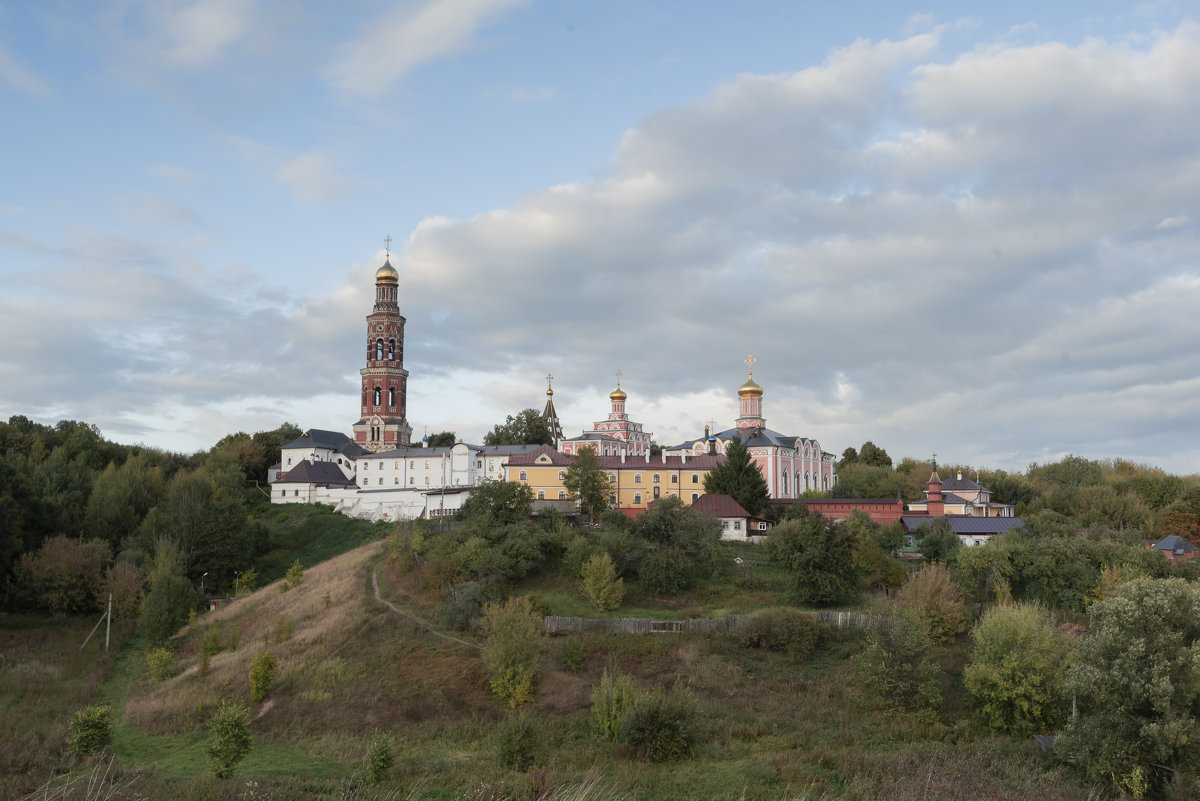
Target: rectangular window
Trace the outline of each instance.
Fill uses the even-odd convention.
[[[519,480],[522,481],[527,481],[527,471],[522,470],[519,474]]]
[[[430,467],[430,462],[431,461],[427,460],[425,462],[425,469],[427,469],[427,471]]]
[[[635,493],[634,498],[634,504],[639,506],[642,502],[642,495],[639,493]]]
[[[558,478],[559,482],[565,480],[565,471],[559,471]]]
[[[740,520],[734,522],[734,529],[737,530],[741,530],[742,525]]]
[[[617,480],[616,474],[614,473],[610,473],[609,472],[608,477],[610,483],[615,484]]]
[[[696,484],[700,483],[699,482],[699,478],[698,474],[692,474],[691,481],[691,483]]]
[[[401,462],[397,460],[394,464],[394,469],[399,470],[401,467]]]
[[[411,469],[415,469],[415,460],[410,460],[409,468]]]
[[[670,483],[673,484],[677,484],[678,482],[678,475],[676,474],[672,474],[670,478]]]
[[[410,485],[414,484],[415,483],[415,479],[414,477],[410,477]]]
[[[641,482],[642,477],[640,473],[636,473],[635,475],[634,482],[636,484],[640,484]]]
[[[427,476],[425,478],[425,483],[426,485],[430,484],[430,478],[431,477]]]
[[[398,476],[394,478],[394,485],[399,485],[399,478]]]
[[[657,474],[653,474],[652,479],[652,483],[657,484],[661,483],[660,482],[660,474],[655,473]]]

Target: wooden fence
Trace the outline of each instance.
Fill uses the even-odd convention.
[[[721,618],[692,618],[677,620],[658,620],[646,618],[589,618],[554,616],[543,616],[543,628],[547,633],[592,632],[642,634],[665,633],[728,633],[751,615],[732,615]],[[880,619],[868,614],[842,611],[808,611],[803,613],[814,616],[820,624],[841,627],[876,627]]]

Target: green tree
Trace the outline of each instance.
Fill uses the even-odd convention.
[[[496,528],[528,521],[533,497],[532,489],[528,485],[517,482],[493,481],[486,481],[473,488],[470,495],[456,514],[457,519],[467,520],[479,527]]]
[[[1141,775],[1161,785],[1173,780],[1182,793],[1200,769],[1200,695],[1200,585],[1180,579],[1138,579],[1120,586],[1106,599],[1090,607],[1090,627],[1067,674],[1065,690],[1077,698],[1077,712],[1064,731],[1061,748],[1077,755],[1091,777],[1120,786]]]
[[[519,707],[532,699],[537,676],[536,664],[541,638],[540,615],[535,613],[527,595],[500,602],[485,605],[481,626],[487,640],[483,656],[490,673],[490,684],[493,694],[511,708]]]
[[[383,732],[377,729],[374,734],[365,754],[364,761],[368,776],[373,783],[378,784],[385,781],[389,778],[394,766],[397,743],[395,736],[388,732]]]
[[[427,447],[431,448],[442,447],[452,447],[458,441],[456,433],[452,431],[444,431],[429,436]]]
[[[505,423],[496,425],[484,438],[484,445],[553,445],[552,437],[545,420],[536,409],[528,408],[519,412],[516,416],[508,415]]]
[[[110,744],[112,730],[111,707],[106,705],[90,705],[76,712],[68,726],[67,747],[76,756],[82,758],[102,750]]]
[[[257,654],[252,662],[249,674],[249,680],[251,692],[251,700],[255,703],[262,703],[268,696],[276,674],[278,666],[277,658],[269,652],[264,651]]]
[[[169,540],[161,540],[156,548],[154,566],[149,579],[149,590],[143,601],[138,623],[140,632],[149,642],[156,644],[164,642],[177,631],[186,621],[197,600],[196,592],[191,583],[183,574],[182,561],[177,546]]]
[[[926,624],[932,641],[939,644],[947,644],[966,628],[966,611],[963,595],[960,589],[952,583],[949,570],[937,563],[930,563],[914,574],[898,593],[897,603],[900,607],[911,609],[918,619]]]
[[[860,569],[855,563],[855,552],[858,541],[854,531],[830,521],[820,514],[811,514],[806,517],[791,520],[775,528],[767,544],[770,557],[788,572],[791,593],[799,602],[820,605],[835,604],[853,599],[859,593],[862,579]]]
[[[922,525],[914,532],[921,552],[929,561],[940,562],[946,562],[954,551],[961,546],[961,541],[952,529],[944,517],[934,517]]]
[[[581,573],[583,588],[594,608],[599,611],[610,611],[619,607],[624,595],[623,579],[617,576],[611,557],[607,552],[589,558],[584,564]]]
[[[759,515],[770,500],[769,490],[759,467],[752,462],[748,449],[742,443],[740,437],[734,435],[727,448],[724,461],[706,475],[704,481],[705,492],[709,494],[723,494],[731,497],[748,512],[753,515]]]
[[[594,517],[608,508],[611,488],[606,471],[601,467],[594,448],[589,446],[576,454],[571,464],[567,467],[563,484],[572,499],[577,499],[582,512],[590,517]]]
[[[59,535],[45,541],[36,552],[23,554],[17,565],[16,580],[23,593],[39,606],[58,614],[89,611],[96,607],[104,580],[104,569],[111,556],[108,544],[98,540],[88,542]]]
[[[927,626],[911,610],[899,609],[886,624],[868,631],[868,647],[855,659],[866,685],[877,689],[884,705],[890,710],[910,712],[929,717],[940,708],[942,701],[938,669],[931,659],[933,644],[929,637]]]
[[[1024,735],[1052,730],[1070,704],[1063,691],[1065,672],[1076,646],[1075,637],[1057,629],[1044,609],[1031,604],[1010,604],[990,608],[972,630],[970,652],[963,678],[974,709],[992,729],[1015,735]]]
[[[859,448],[857,461],[866,465],[891,468],[893,463],[891,458],[884,449],[881,448],[871,441],[867,441]]]
[[[250,750],[252,741],[249,729],[250,719],[248,710],[243,706],[224,701],[210,719],[209,726],[211,733],[209,741],[206,746],[210,769],[217,778],[227,778]]]

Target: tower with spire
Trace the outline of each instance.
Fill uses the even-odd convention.
[[[542,417],[552,439],[551,446],[557,449],[564,438],[564,433],[552,399],[554,394],[551,384],[553,376],[549,374],[546,376],[547,382],[546,394],[547,398]]]
[[[390,263],[390,236],[385,263],[377,271],[375,277],[375,301],[371,313],[366,316],[366,364],[361,370],[361,399],[359,420],[353,426],[355,442],[367,451],[378,452],[410,445],[412,430],[406,418],[407,371],[403,366],[405,318],[398,311],[398,272]]]

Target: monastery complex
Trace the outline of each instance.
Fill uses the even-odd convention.
[[[662,497],[678,497],[686,506],[699,505],[722,518],[724,531],[735,536],[767,530],[765,520],[751,518],[725,495],[703,501],[705,476],[722,462],[733,439],[738,437],[765,478],[771,499],[784,503],[802,503],[837,520],[860,508],[881,522],[903,521],[908,529],[938,515],[975,518],[974,528],[987,519],[1006,519],[976,532],[982,538],[1020,523],[1009,506],[991,503],[987,489],[961,477],[944,484],[934,471],[925,502],[905,507],[901,499],[801,499],[806,491],[830,491],[837,482],[836,457],[812,437],[782,434],[768,427],[764,411],[764,388],[753,379],[754,357],[747,358],[748,378],[738,389],[739,415],[730,428],[705,431],[702,437],[652,451],[652,435],[627,412],[629,397],[617,380],[608,414],[578,436],[567,438],[556,410],[549,375],[543,417],[552,445],[483,446],[460,442],[448,447],[425,447],[427,441],[414,445],[406,404],[409,373],[404,367],[405,319],[398,308],[399,276],[389,259],[376,271],[374,304],[366,319],[366,359],[361,374],[359,414],[350,434],[314,429],[282,448],[280,463],[270,470],[272,503],[322,503],[350,516],[375,520],[430,518],[453,514],[481,482],[507,480],[529,485],[537,508],[553,508],[572,516],[576,507],[564,486],[567,469],[582,450],[592,448],[612,487],[610,505],[622,513],[634,516]]]

